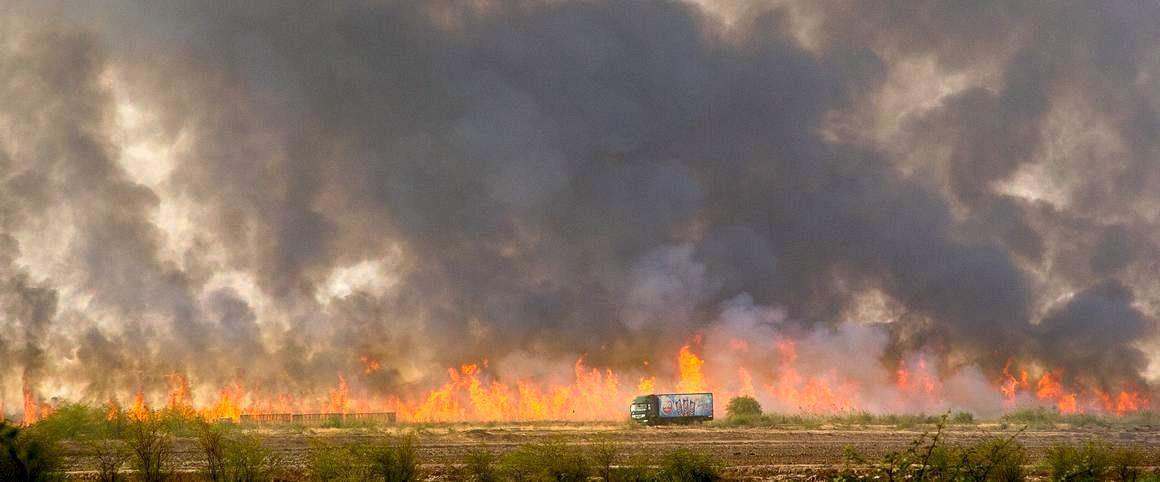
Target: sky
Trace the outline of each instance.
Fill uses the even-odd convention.
[[[546,377],[582,358],[589,367],[671,376],[676,368],[661,363],[685,345],[709,335],[767,341],[772,334],[811,341],[810,364],[840,366],[857,359],[889,372],[919,353],[948,381],[962,373],[996,385],[1012,363],[1058,374],[1069,386],[1160,391],[1160,117],[1160,6],[1152,2],[754,1],[439,0],[251,1],[8,1],[0,9],[0,400],[16,412],[22,396],[98,401],[166,390],[168,373],[182,372],[201,394],[243,377],[251,389],[305,394],[324,392],[342,372],[370,394],[416,393],[440,385],[450,367],[485,361],[497,377]],[[775,365],[776,351],[767,347],[752,362]],[[700,350],[711,362],[719,348],[707,341]],[[383,367],[363,372],[363,356]]]

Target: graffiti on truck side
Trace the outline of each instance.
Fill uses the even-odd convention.
[[[699,412],[706,411],[707,407],[699,407],[698,400],[692,397],[662,397],[660,409],[662,417],[691,417],[705,414]]]

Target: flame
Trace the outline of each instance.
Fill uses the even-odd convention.
[[[690,345],[684,345],[680,350],[678,357],[679,380],[677,384],[677,390],[681,392],[700,392],[705,391],[705,383],[702,368],[704,361],[692,352]]]
[[[1114,395],[1096,388],[1095,393],[1099,400],[1102,407],[1105,411],[1121,415],[1142,410],[1149,406],[1149,402],[1148,398],[1138,392],[1122,390]]]
[[[1060,381],[1062,377],[1062,371],[1058,371],[1052,372],[1044,373],[1037,383],[1037,388],[1035,394],[1038,399],[1054,402],[1057,409],[1060,413],[1067,414],[1077,413],[1079,409],[1077,398],[1075,393],[1069,391],[1065,391]]]
[[[181,408],[190,406],[190,390],[188,381],[183,374],[177,372],[173,372],[165,376],[170,386],[170,390],[167,396],[166,406],[173,408]]]
[[[22,390],[23,412],[22,425],[31,425],[44,418],[49,416],[54,411],[54,407],[49,404],[40,402],[33,389],[26,372],[22,376]],[[0,420],[4,417],[1,405],[0,407]]]
[[[1011,368],[1014,362],[1010,360],[1004,366],[1000,391],[1009,403],[1014,402],[1020,391],[1031,392],[1035,399],[1052,405],[1059,413],[1068,414],[1087,412],[1097,412],[1118,415],[1142,411],[1150,408],[1151,402],[1147,396],[1134,389],[1123,389],[1112,393],[1099,387],[1087,387],[1077,384],[1069,385],[1065,384],[1064,371],[1057,369],[1044,371],[1038,377],[1032,392],[1031,377],[1027,369],[1020,369],[1018,378],[1011,374]]]
[[[151,412],[145,400],[145,395],[142,390],[138,390],[135,395],[132,406],[130,409],[129,414],[133,420],[144,420],[148,418]]]
[[[245,388],[239,380],[220,389],[217,401],[207,410],[202,411],[203,415],[212,419],[222,419],[229,418],[236,422],[241,420],[241,415],[244,413],[243,408],[243,400],[246,394]]]
[[[107,405],[106,416],[107,420],[115,420],[121,417],[122,413],[121,407],[115,398],[108,401]]]
[[[22,384],[23,412],[23,425],[30,425],[36,423],[39,419],[40,410],[34,394],[30,387],[26,376],[24,376]]]
[[[656,377],[647,376],[649,377],[642,377],[639,382],[637,388],[637,393],[642,395],[646,394],[650,394],[655,392],[656,381]]]
[[[1014,377],[1010,372],[1010,367],[1013,360],[1008,360],[1002,369],[1003,381],[1000,387],[1001,392],[1007,401],[1014,401],[1018,389],[1026,389],[1029,385],[1028,371],[1022,369],[1018,378]]]
[[[805,378],[799,373],[797,365],[797,350],[795,341],[783,338],[776,342],[776,348],[781,356],[781,362],[775,382],[766,386],[766,390],[785,405],[793,405],[799,410],[811,412],[833,412],[853,409],[856,405],[857,389],[852,383],[837,380],[832,371],[817,378]]]
[[[829,413],[853,410],[925,410],[946,406],[939,371],[922,353],[904,355],[893,372],[883,372],[881,381],[854,378],[839,365],[817,364],[809,350],[803,358],[796,340],[782,337],[772,344],[777,363],[767,367],[741,360],[763,356],[766,351],[743,340],[728,341],[730,349],[748,354],[716,366],[698,354],[699,337],[682,346],[667,364],[644,363],[637,370],[623,373],[588,366],[584,356],[578,357],[568,372],[540,378],[508,378],[493,370],[486,360],[447,369],[445,380],[430,390],[398,393],[373,393],[360,378],[383,368],[368,356],[359,358],[348,374],[338,373],[335,385],[316,398],[261,393],[248,390],[240,373],[235,380],[217,389],[215,394],[198,400],[188,375],[175,371],[164,376],[168,389],[152,398],[168,410],[215,419],[241,420],[245,415],[308,413],[396,412],[402,421],[620,420],[628,403],[635,395],[673,391],[711,391],[721,403],[733,396],[746,395],[762,398],[762,403],[772,410]],[[1031,363],[1009,360],[994,380],[994,389],[1007,406],[1035,404],[1052,406],[1061,413],[1089,412],[1122,415],[1151,409],[1151,399],[1135,387],[1107,381],[1089,384],[1065,378],[1063,370],[1048,370]],[[138,389],[125,407],[112,398],[106,407],[109,419],[127,416],[140,420],[151,415],[147,391]],[[24,423],[34,423],[52,413],[52,405],[41,401],[28,377],[23,378]]]
[[[364,374],[370,374],[381,370],[382,368],[381,364],[378,360],[374,359],[367,355],[363,355],[358,358],[360,362],[364,368],[363,369]]]
[[[348,400],[348,396],[349,390],[346,378],[339,374],[339,386],[328,392],[328,402],[323,406],[322,413],[340,413],[345,414],[349,412],[350,406]]]
[[[736,369],[737,376],[740,384],[738,395],[743,395],[752,397],[756,395],[756,392],[754,388],[752,377],[747,369],[739,365]]]
[[[936,374],[932,373],[928,367],[924,356],[920,356],[917,362],[917,366],[912,368],[908,367],[905,361],[900,362],[899,367],[896,373],[896,387],[903,392],[920,394],[934,397],[941,391],[941,384],[938,380]]]
[[[466,364],[457,369],[448,369],[449,381],[413,404],[396,398],[389,400],[388,406],[399,413],[401,419],[416,421],[448,421],[463,420],[486,421],[535,420],[604,420],[621,418],[624,408],[634,395],[630,390],[621,387],[618,377],[610,370],[603,371],[587,367],[582,357],[574,365],[574,383],[540,385],[529,380],[518,380],[512,385],[497,380],[476,364]]]

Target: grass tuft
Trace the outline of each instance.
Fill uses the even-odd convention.
[[[521,446],[505,456],[501,461],[502,472],[513,481],[534,481],[547,480],[561,482],[585,482],[593,473],[589,462],[578,447],[558,441],[549,441],[540,443]]]
[[[695,452],[685,449],[677,449],[666,454],[662,459],[658,479],[665,482],[709,482],[721,480],[720,468],[722,464],[709,455]]]
[[[465,454],[464,466],[462,470],[462,479],[474,482],[498,482],[502,480],[497,465],[498,457],[492,452],[486,449],[477,447],[473,447]]]

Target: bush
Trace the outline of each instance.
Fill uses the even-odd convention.
[[[720,420],[715,421],[714,424],[727,427],[746,426],[775,427],[789,427],[816,428],[822,426],[825,420],[821,416],[811,415],[794,415],[766,414],[764,415],[741,415]]]
[[[965,445],[938,445],[934,447],[928,460],[927,474],[930,479],[935,480],[1007,481],[1019,481],[1025,478],[1022,467],[1026,460],[1026,453],[1023,447],[1011,437],[1006,438],[989,438],[979,442]]]
[[[666,454],[661,461],[661,468],[658,475],[659,480],[671,482],[709,482],[721,479],[719,471],[720,464],[709,455],[696,453],[685,449],[677,449]]]
[[[611,482],[613,478],[613,468],[620,451],[619,445],[607,439],[602,439],[595,442],[590,449],[592,463],[596,471],[596,475],[606,482]]]
[[[123,441],[106,436],[92,439],[85,442],[86,451],[95,459],[98,478],[101,482],[118,482],[126,479],[120,472],[131,456],[131,452]]]
[[[416,435],[410,434],[405,436],[391,439],[383,443],[369,446],[352,444],[334,445],[315,443],[307,454],[307,471],[311,479],[324,481],[337,480],[381,480],[389,482],[405,482],[419,480],[421,476]]]
[[[218,481],[243,482],[257,482],[271,479],[271,474],[278,464],[278,460],[270,449],[264,446],[256,436],[241,436],[233,439],[227,439],[223,446],[221,470],[221,477],[213,480]]]
[[[846,450],[847,467],[836,475],[835,480],[844,481],[896,480],[998,481],[1022,481],[1025,477],[1022,467],[1026,460],[1026,451],[1016,440],[1019,433],[1003,438],[993,437],[969,444],[946,444],[941,435],[950,415],[943,415],[938,421],[933,432],[924,433],[915,439],[906,450],[887,452],[880,461],[872,463],[851,449]],[[870,466],[867,470],[856,471],[850,468],[851,463],[857,466]]]
[[[0,420],[0,480],[25,481],[45,481],[54,479],[58,461],[56,444],[51,440],[39,440],[27,431],[23,431],[5,421]]]
[[[1121,447],[1112,450],[1111,459],[1111,476],[1116,480],[1127,482],[1131,482],[1142,479],[1146,476],[1142,467],[1148,464],[1146,455],[1144,451],[1137,447]],[[1160,473],[1157,473],[1155,479],[1150,480],[1160,480]]]
[[[750,396],[739,396],[731,398],[726,407],[726,412],[727,418],[742,417],[758,416],[762,415],[762,408],[759,402],[754,398]]]
[[[975,423],[974,415],[972,413],[963,411],[959,411],[952,414],[949,420],[951,424],[963,425],[967,425]]]
[[[1104,442],[1088,441],[1079,446],[1057,446],[1049,448],[1043,464],[1055,480],[1089,481],[1106,480],[1134,481],[1143,478],[1145,474],[1141,466],[1146,465],[1146,457],[1143,451],[1136,447],[1113,447]]]
[[[205,455],[207,464],[205,474],[208,479],[212,481],[218,481],[223,480],[225,470],[224,466],[225,450],[225,435],[224,430],[219,427],[203,421],[197,428],[197,434],[196,438],[199,445]]]
[[[465,457],[464,472],[464,479],[469,481],[480,482],[497,482],[501,480],[496,465],[497,458],[495,454],[488,450],[476,447],[469,449]]]
[[[350,445],[330,445],[313,440],[307,455],[306,466],[309,477],[313,480],[321,481],[340,480],[364,480],[367,476],[365,468],[360,463],[358,456]]]
[[[1053,425],[1062,421],[1062,415],[1055,411],[1040,407],[1035,408],[1021,409],[1003,415],[1000,419],[1001,421],[1016,424],[1038,427]]]
[[[658,472],[654,467],[650,465],[650,460],[645,456],[636,456],[628,466],[620,467],[615,478],[619,482],[657,482],[659,477]]]
[[[521,481],[534,481],[545,480],[561,482],[577,482],[586,481],[592,472],[589,462],[575,447],[556,441],[551,441],[538,444],[521,446],[503,458],[501,462],[502,472],[512,480]]]
[[[169,435],[179,437],[197,437],[201,428],[208,423],[213,423],[213,421],[208,421],[202,416],[189,407],[166,407],[150,414],[150,417],[157,421]]]
[[[386,482],[412,482],[421,479],[417,448],[417,437],[413,434],[408,434],[383,444],[369,447],[363,453],[363,459],[369,463],[369,473],[372,478]]]
[[[141,419],[133,419],[128,426],[128,443],[134,457],[134,465],[139,477],[146,482],[156,482],[165,480],[169,477],[171,462],[170,434],[161,422],[152,417],[146,417]]]
[[[36,434],[37,438],[44,440],[62,440],[67,439],[80,440],[102,436],[105,432],[108,424],[106,415],[97,410],[80,403],[67,403],[58,407],[49,415],[27,429]]]

